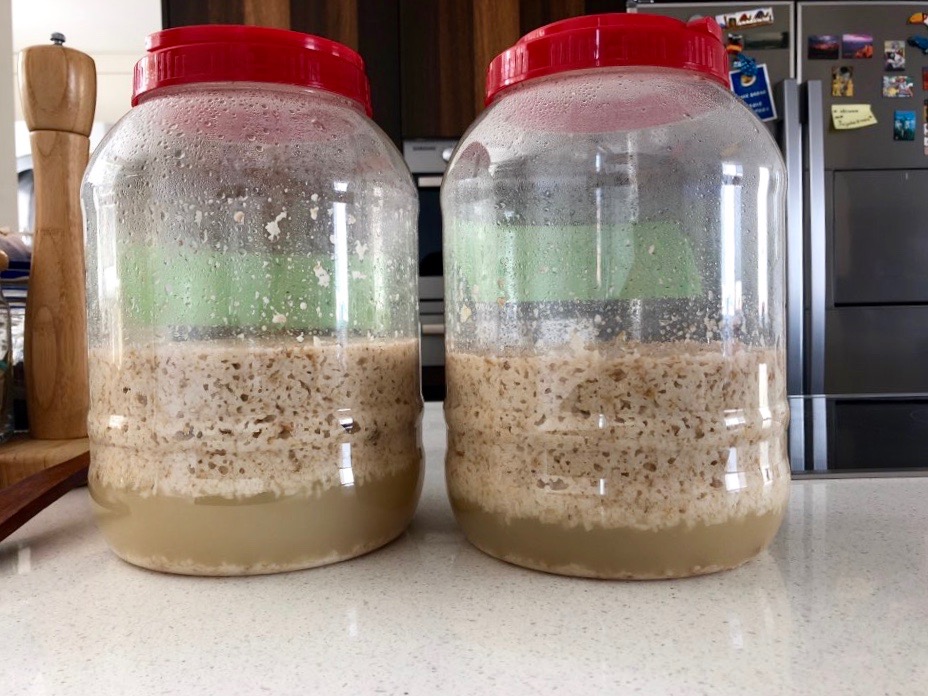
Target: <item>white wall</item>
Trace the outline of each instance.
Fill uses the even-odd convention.
[[[0,225],[16,230],[21,226],[17,215],[15,158],[30,153],[28,128],[23,120],[16,69],[19,51],[29,46],[49,43],[51,32],[61,32],[67,37],[66,45],[89,54],[95,60],[97,72],[97,95],[95,125],[91,135],[91,148],[97,144],[109,126],[116,122],[130,107],[133,67],[143,54],[146,35],[161,29],[161,0],[0,0]]]
[[[48,43],[50,34],[55,31],[63,33],[68,38],[65,45],[89,54],[95,61],[97,69],[97,99],[96,120],[108,124],[115,123],[130,107],[133,66],[144,53],[144,40],[147,35],[161,29],[161,0],[12,0],[13,53],[17,53],[27,46]],[[22,119],[18,88],[15,95],[16,120]],[[9,6],[11,0],[0,0]]]
[[[8,227],[14,231],[18,229],[17,200],[17,178],[15,164],[15,146],[13,125],[14,107],[10,97],[15,90],[13,75],[12,22],[10,0],[0,0],[0,227]]]

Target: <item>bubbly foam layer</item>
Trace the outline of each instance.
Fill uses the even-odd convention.
[[[726,353],[722,345],[690,342],[647,344],[616,341],[593,350],[582,347],[539,355],[517,354],[490,357],[449,350],[447,357],[448,397],[446,403],[449,438],[447,469],[451,498],[509,520],[528,519],[570,527],[650,530],[720,524],[734,519],[783,512],[788,495],[789,471],[785,436],[788,419],[783,356],[776,351],[738,346]]]
[[[347,479],[359,484],[382,477],[421,461],[419,425],[422,405],[418,379],[418,346],[415,340],[298,343],[292,339],[252,342],[229,340],[160,344],[121,351],[91,350],[91,408],[89,422],[92,456],[91,481],[110,488],[131,490],[140,495],[249,497],[264,493],[279,495],[318,495],[327,488],[344,485]]]

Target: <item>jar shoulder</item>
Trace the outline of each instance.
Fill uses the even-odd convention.
[[[504,93],[475,122],[463,138],[451,162],[446,179],[450,182],[477,177],[483,171],[497,173],[511,167],[527,167],[566,173],[575,165],[579,171],[587,171],[604,157],[637,157],[674,162],[698,175],[711,162],[765,166],[786,173],[779,148],[767,128],[730,92],[709,79],[694,78],[675,70],[596,69],[533,81]]]
[[[414,185],[400,153],[388,136],[367,116],[346,104],[345,100],[316,91],[294,88],[285,90],[233,89],[202,90],[194,94],[181,91],[146,100],[129,111],[109,132],[93,154],[84,180],[93,185],[109,182],[127,172],[145,171],[149,177],[182,170],[229,168],[243,169],[271,167],[277,171],[327,170],[333,178],[349,178],[353,181],[375,179],[414,194]]]

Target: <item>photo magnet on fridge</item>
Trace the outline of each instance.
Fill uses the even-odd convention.
[[[916,128],[916,115],[915,111],[908,111],[894,110],[893,131],[893,139],[896,141],[914,141]]]
[[[763,121],[776,120],[777,116],[770,86],[769,78],[766,64],[758,64],[754,74],[748,74],[740,68],[730,71],[729,75],[732,91]]]
[[[847,66],[836,66],[832,68],[832,74],[831,93],[833,97],[854,97],[853,67]]]
[[[884,69],[887,71],[892,71],[896,72],[904,70],[906,65],[905,52],[905,42],[900,40],[884,41]]]
[[[716,15],[715,18],[720,27],[724,29],[743,29],[772,24],[774,21],[774,16],[772,7],[758,8]]]
[[[914,96],[914,81],[907,75],[899,75],[897,76],[883,76],[882,81],[883,84],[882,91],[883,96],[889,98],[910,98]]]
[[[838,35],[810,35],[808,38],[808,52],[807,57],[811,60],[836,60],[840,58],[840,51],[841,43]]]
[[[843,59],[868,59],[873,57],[873,39],[872,35],[866,34],[843,34],[841,41],[841,54]]]
[[[785,48],[789,48],[789,32],[785,31],[764,31],[760,32],[752,31],[743,36],[743,48],[746,50],[767,50]]]

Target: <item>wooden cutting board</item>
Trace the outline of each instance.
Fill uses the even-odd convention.
[[[89,451],[88,438],[60,440],[34,440],[25,435],[15,435],[12,439],[0,446],[0,488],[6,487],[42,470],[64,462]]]

